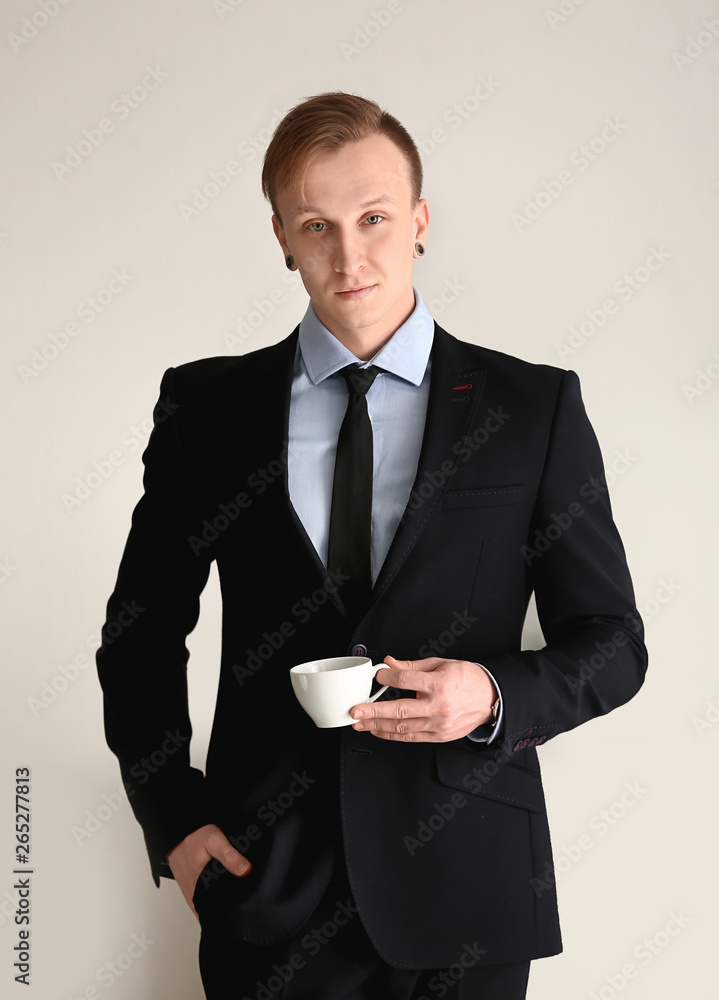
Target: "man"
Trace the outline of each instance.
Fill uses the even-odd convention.
[[[302,322],[285,341],[238,358],[211,358],[166,371],[145,460],[145,494],[136,508],[98,656],[109,747],[117,754],[135,814],[143,827],[154,878],[173,877],[202,923],[201,969],[207,997],[415,998],[453,992],[454,998],[524,998],[530,960],[561,951],[555,894],[545,880],[551,852],[536,746],[629,700],[642,684],[647,658],[624,554],[611,514],[599,448],[582,406],[577,376],[458,341],[433,322],[412,283],[412,262],[425,254],[429,217],[417,148],[401,125],[372,102],[345,94],[324,94],[298,105],[280,122],[266,155],[262,182],[287,268],[298,269],[311,301]],[[205,774],[190,766],[185,636],[194,627],[212,559],[217,561],[223,597],[223,641],[219,691]],[[350,653],[386,663],[375,679],[391,689],[375,703],[356,706],[354,726],[318,730],[295,700],[287,672],[296,662]],[[520,651],[523,619],[533,589],[547,646],[537,651]],[[129,601],[136,614],[125,628],[112,627]]]

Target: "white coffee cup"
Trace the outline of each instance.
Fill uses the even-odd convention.
[[[355,720],[348,713],[355,705],[367,702],[373,702],[388,689],[384,686],[369,698],[373,679],[377,671],[386,665],[382,663],[374,665],[369,657],[343,656],[315,660],[294,666],[289,671],[294,692],[301,705],[319,728],[334,728],[353,724]]]

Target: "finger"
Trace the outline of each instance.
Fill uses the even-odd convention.
[[[349,711],[353,720],[360,720],[364,723],[373,723],[379,720],[389,720],[394,724],[400,719],[426,717],[426,701],[419,702],[414,698],[405,698],[392,701],[377,701],[373,703],[365,703],[356,705]],[[370,728],[366,724],[364,728]]]
[[[386,726],[381,724],[373,725],[368,725],[364,728],[372,735],[390,739],[396,739],[408,741],[414,741],[419,734],[426,732],[428,720],[424,719],[418,721],[417,725],[411,725],[407,723],[395,724],[391,726]]]
[[[372,736],[389,741],[408,742],[414,743],[417,742],[442,742],[444,738],[435,733],[428,731],[420,730],[416,732],[401,733],[389,731],[378,731],[372,732]]]
[[[465,733],[462,729],[449,731],[432,729],[428,728],[429,720],[424,720],[425,728],[403,732],[378,730],[370,732],[372,735],[384,740],[406,742],[428,742],[439,743],[451,741],[461,738]]]
[[[433,690],[436,682],[432,671],[415,670],[405,667],[403,664],[421,661],[395,661],[400,665],[396,668],[384,667],[379,669],[376,674],[376,679],[379,684],[406,690],[429,692]]]
[[[431,691],[435,682],[435,671],[443,661],[439,658],[435,657],[416,660],[399,660],[387,655],[384,662],[391,661],[391,664],[377,671],[376,680],[380,683],[399,688],[418,691]]]
[[[402,669],[407,671],[426,672],[433,671],[443,662],[442,658],[436,657],[431,657],[412,660],[403,660],[395,658],[388,654],[383,662],[393,661],[389,665],[396,669]]]
[[[206,849],[211,856],[217,860],[231,873],[239,877],[243,877],[250,873],[252,866],[249,860],[234,848],[226,837],[221,833],[212,839],[211,844],[206,845]]]
[[[366,714],[352,726],[357,730],[365,730],[369,732],[397,732],[404,733],[421,731],[429,728],[431,720],[427,717],[425,707],[418,704],[415,699],[405,699],[387,703],[386,711],[375,711],[376,705],[368,706],[372,711]],[[353,709],[352,716],[356,714]]]

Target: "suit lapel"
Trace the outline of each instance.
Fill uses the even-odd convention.
[[[289,440],[289,418],[293,373],[299,330],[298,325],[291,335],[254,360],[260,385],[273,385],[273,396],[281,401],[281,406],[258,408],[258,412],[264,413],[268,422],[265,431],[265,437],[273,454],[279,454],[282,449],[287,447]],[[281,479],[281,487],[283,494],[283,504],[297,539],[297,557],[306,563],[308,577],[308,589],[322,587],[330,577],[290,500],[288,478],[288,461],[284,461]],[[344,607],[334,587],[325,587],[330,602],[344,615]]]
[[[479,366],[465,344],[450,335],[436,324],[431,356],[432,370],[424,435],[415,479],[408,503],[372,592],[372,605],[380,598],[394,579],[421,535],[432,513],[441,501],[456,468],[462,441],[471,426],[485,384],[486,370]]]

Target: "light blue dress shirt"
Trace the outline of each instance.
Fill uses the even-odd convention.
[[[300,325],[290,400],[288,454],[288,483],[290,500],[322,562],[327,563],[332,488],[338,435],[347,408],[348,389],[340,370],[351,364],[363,368],[373,364],[385,370],[377,375],[366,397],[373,434],[373,475],[371,541],[371,577],[374,585],[408,501],[416,474],[424,430],[429,393],[434,322],[415,287],[415,308],[409,317],[370,361],[360,361],[320,322],[311,300]],[[502,708],[501,700],[497,727],[481,726],[468,736],[479,743],[493,740],[501,725]]]

